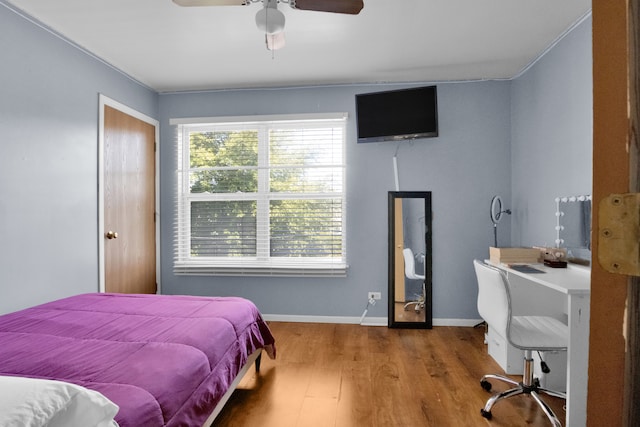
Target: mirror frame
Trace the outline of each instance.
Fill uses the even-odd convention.
[[[433,325],[432,312],[432,218],[431,191],[389,191],[388,196],[388,307],[388,328],[395,328],[431,329]],[[395,276],[396,272],[395,257],[395,203],[396,199],[403,199],[406,198],[424,199],[425,225],[425,259],[424,263],[425,267],[425,320],[420,322],[408,321],[397,321],[395,315]],[[404,271],[404,265],[399,267]]]

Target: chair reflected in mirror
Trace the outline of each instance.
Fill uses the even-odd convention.
[[[413,251],[409,248],[405,248],[403,251],[404,264],[405,268],[405,275],[407,279],[414,280],[422,280],[421,294],[416,294],[417,300],[407,302],[404,306],[405,311],[409,310],[413,305],[416,313],[420,313],[425,307],[426,291],[425,282],[426,276],[417,274],[415,270],[415,257]],[[418,255],[424,258],[424,254]]]

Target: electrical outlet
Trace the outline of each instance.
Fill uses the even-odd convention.
[[[381,300],[381,292],[368,292],[368,297],[369,301],[370,299],[377,300]]]

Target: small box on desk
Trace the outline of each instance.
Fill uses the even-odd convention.
[[[543,247],[539,247],[535,246],[533,247],[541,251],[541,258],[546,261],[566,261],[567,255],[567,248]]]
[[[517,247],[503,248],[490,247],[490,261],[497,264],[504,263],[502,264],[517,263],[536,263],[541,262],[541,250],[534,248]]]

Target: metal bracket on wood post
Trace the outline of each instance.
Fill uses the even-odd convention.
[[[612,194],[600,201],[598,215],[599,219],[598,230],[598,259],[600,264],[606,271],[633,276],[640,276],[640,193],[628,193],[624,194]]]

